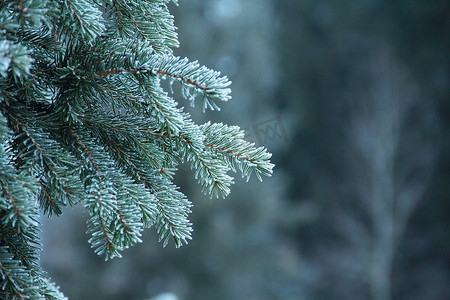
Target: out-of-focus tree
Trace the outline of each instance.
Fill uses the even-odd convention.
[[[281,17],[280,60],[283,72],[279,100],[290,110],[298,112],[301,117],[281,166],[298,179],[289,189],[289,198],[298,203],[312,203],[318,206],[320,215],[317,221],[306,225],[300,224],[291,231],[306,259],[313,264],[320,275],[306,285],[311,298],[366,299],[370,297],[370,284],[381,294],[372,293],[372,298],[381,298],[391,294],[395,299],[407,299],[413,295],[426,299],[444,294],[448,289],[444,283],[449,277],[443,254],[449,249],[441,229],[447,224],[448,172],[443,166],[448,164],[449,98],[449,40],[444,38],[450,31],[449,21],[444,12],[449,10],[449,3],[445,1],[426,3],[419,1],[368,1],[284,1],[275,6]],[[388,60],[372,62],[374,57],[389,57]],[[392,276],[381,277],[377,274],[392,272]],[[428,271],[434,274],[428,280],[425,275]],[[375,196],[382,200],[374,203]],[[380,260],[373,260],[376,253]]]
[[[352,297],[379,300],[391,299],[392,291],[392,275],[395,257],[399,254],[398,249],[411,216],[429,185],[437,154],[436,131],[437,127],[433,104],[421,101],[421,96],[407,78],[406,72],[384,51],[379,50],[357,76],[367,77],[368,89],[362,89],[364,94],[352,93],[348,95],[348,117],[345,123],[346,138],[338,148],[337,157],[343,161],[345,176],[341,180],[332,182],[331,186],[335,193],[335,209],[330,214],[331,224],[339,238],[335,244],[329,245],[323,244],[318,259],[324,261],[324,274],[346,274],[337,278],[332,288],[343,298]],[[360,284],[354,285],[356,279]]]

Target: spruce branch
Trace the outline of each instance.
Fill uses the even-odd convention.
[[[12,254],[8,252],[8,247],[4,246],[0,246],[0,272],[2,283],[0,286],[0,293],[5,299],[9,298],[24,299],[30,291],[26,289],[28,282],[25,278],[30,276],[29,272],[22,266],[18,260],[16,260]],[[29,286],[34,290],[36,289],[34,285]]]
[[[29,54],[29,50],[24,46],[17,44],[11,42],[7,40],[2,40],[0,43],[0,75],[6,77],[11,74],[15,80],[20,80],[29,75],[33,59]]]
[[[167,1],[150,1],[146,2],[138,1],[129,1],[126,3],[114,0],[110,2],[111,7],[109,16],[116,21],[113,27],[109,28],[109,32],[113,33],[117,32],[121,39],[127,39],[136,40],[136,36],[150,51],[162,54],[172,53],[172,47],[178,47],[179,44],[173,18],[166,5]]]
[[[63,25],[66,30],[70,30],[72,35],[76,38],[83,39],[84,41],[89,43],[102,34],[105,29],[103,17],[98,5],[95,1],[87,0],[64,0],[62,7],[62,14],[70,16],[62,19]],[[75,22],[76,26],[72,26]]]
[[[231,83],[226,76],[220,77],[220,72],[211,70],[204,66],[200,65],[197,61],[191,62],[186,58],[181,59],[180,57],[168,56],[153,56],[153,59],[147,62],[146,65],[150,65],[153,73],[160,75],[164,79],[168,77],[171,78],[171,85],[176,80],[181,81],[183,96],[193,104],[197,96],[202,96],[202,108],[204,112],[208,108],[212,110],[220,110],[216,102],[227,102],[230,98],[231,89],[228,88]]]
[[[119,117],[98,112],[95,116],[85,116],[82,122],[92,130],[119,167],[123,169],[131,178],[139,179],[135,172],[139,172],[142,174],[148,172],[158,173],[164,175],[169,179],[173,179],[173,174],[176,169],[177,163],[174,155],[162,149],[160,137],[157,133],[156,125],[148,119],[123,115]]]
[[[50,282],[38,264],[40,247],[38,213],[62,215],[64,206],[82,203],[88,215],[87,229],[94,252],[108,259],[120,256],[124,249],[141,242],[142,230],[153,226],[165,247],[171,238],[177,248],[192,238],[192,224],[189,220],[192,204],[173,182],[179,163],[188,162],[204,192],[216,197],[228,195],[234,179],[226,172],[239,170],[248,178],[254,171],[260,180],[262,175],[271,176],[273,166],[269,161],[270,153],[243,140],[243,133],[237,128],[219,124],[197,125],[173,97],[163,89],[162,80],[169,80],[171,90],[175,80],[181,84],[182,94],[193,106],[197,97],[202,97],[202,109],[219,109],[218,103],[231,100],[228,78],[194,61],[172,55],[172,47],[178,46],[176,28],[167,6],[170,0],[143,1],[91,0],[63,0],[57,1],[11,0],[0,3],[0,252],[0,296],[22,299],[65,299],[56,286]]]
[[[204,142],[206,146],[213,150],[214,152],[223,154],[224,160],[231,169],[236,172],[237,168],[241,172],[243,177],[247,177],[247,181],[249,179],[251,174],[254,172],[260,181],[263,181],[261,175],[267,176],[271,176],[274,165],[268,161],[272,155],[263,147],[256,148],[253,143],[246,142],[244,139],[244,133],[238,126],[228,126],[221,123],[212,124],[209,122],[200,127],[206,138]]]
[[[107,76],[120,75],[130,73],[142,84],[146,83],[141,76],[145,76],[149,81],[152,75],[157,75],[163,79],[170,78],[172,84],[176,81],[180,82],[182,86],[182,93],[184,98],[190,101],[193,107],[198,96],[202,96],[202,108],[204,112],[208,108],[212,110],[221,110],[216,102],[226,102],[231,99],[229,86],[231,83],[226,76],[220,77],[220,72],[214,71],[204,66],[200,65],[197,61],[191,62],[186,58],[177,57],[169,55],[150,55],[146,53],[137,56],[131,55],[127,56],[122,53],[109,54],[103,58],[105,64],[104,69],[96,72],[95,75],[99,77]],[[129,67],[121,68],[107,68],[111,63],[116,61],[116,59],[122,60],[125,64],[128,62]]]
[[[45,213],[51,214],[54,213],[58,215],[61,213],[61,206],[68,204],[72,205],[77,202],[81,197],[82,186],[74,173],[78,168],[78,164],[76,160],[56,142],[46,133],[37,128],[30,128],[24,124],[17,118],[11,118],[11,121],[16,131],[16,138],[14,142],[18,150],[18,155],[24,168],[28,169],[30,174],[40,174],[38,183],[41,188],[41,192],[38,198],[39,202]]]
[[[156,223],[156,229],[159,236],[159,241],[163,241],[163,246],[166,246],[171,236],[174,240],[176,248],[181,246],[183,241],[186,245],[188,239],[192,239],[191,235],[192,231],[192,223],[188,220],[187,215],[191,212],[190,208],[192,205],[187,199],[185,195],[178,191],[179,188],[163,179],[154,180],[154,185],[150,188],[157,199],[159,214]]]
[[[18,22],[17,23],[23,26],[39,26],[43,24],[47,26],[51,26],[51,18],[55,11],[56,6],[54,1],[46,0],[42,0],[38,1],[34,0],[5,0],[3,4],[6,7],[0,7],[2,10],[2,12],[8,12],[10,17],[14,23]]]

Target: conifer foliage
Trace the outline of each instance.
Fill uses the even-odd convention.
[[[238,171],[247,179],[253,172],[260,180],[262,175],[271,176],[273,166],[269,161],[270,153],[243,140],[244,134],[238,127],[208,123],[201,125],[195,124],[169,91],[163,89],[161,82],[166,80],[181,87],[184,101],[193,105],[200,101],[202,109],[218,110],[220,103],[230,100],[230,81],[219,73],[194,62],[174,56],[171,51],[178,43],[174,20],[167,7],[169,0],[140,1],[98,0],[5,0],[0,2],[0,296],[4,299],[60,299],[65,297],[39,267],[39,214],[60,215],[66,205],[83,205],[88,216],[87,230],[92,248],[106,259],[120,256],[122,250],[140,241],[143,228],[154,227],[164,245],[172,239],[177,248],[191,238],[192,226],[188,218],[192,204],[173,182],[178,163],[189,162],[203,191],[211,196],[226,197],[233,182],[227,171]]]

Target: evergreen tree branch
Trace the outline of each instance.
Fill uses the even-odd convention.
[[[170,164],[167,166],[167,158],[158,159],[157,169],[152,166],[148,167],[142,157],[132,153],[141,152],[144,147],[139,141],[133,141],[138,147],[137,151],[125,153],[125,147],[117,146],[121,144],[129,144],[133,139],[123,141],[111,140],[112,135],[103,133],[101,129],[97,129],[104,143],[110,145],[115,145],[111,150],[112,156],[124,172],[128,174],[138,182],[142,182],[152,196],[156,199],[158,212],[156,215],[152,210],[151,215],[143,218],[143,222],[149,227],[155,223],[157,224],[157,231],[165,247],[171,235],[174,239],[175,243],[178,248],[182,242],[186,242],[190,239],[191,225],[187,218],[187,214],[190,213],[190,204],[182,193],[178,192],[176,187],[169,182],[165,180],[163,176],[167,176],[167,168],[174,169],[174,160],[169,160]],[[145,204],[139,207],[144,215],[149,209]],[[163,152],[159,149],[153,149],[152,153]],[[129,139],[130,137],[125,131],[120,132]],[[144,153],[148,154],[150,152],[144,149]],[[156,162],[153,158],[151,164]],[[169,174],[169,180],[173,174]],[[138,129],[134,132],[139,134]]]
[[[64,297],[53,284],[48,281],[38,265],[39,238],[36,233],[38,229],[37,214],[38,209],[34,200],[36,195],[32,186],[35,179],[25,173],[23,168],[18,171],[4,162],[13,159],[4,147],[6,141],[10,140],[11,132],[5,125],[5,118],[0,114],[0,164],[2,168],[0,172],[0,184],[2,192],[0,194],[0,270],[2,281],[0,288],[0,295],[7,300],[9,297],[23,299],[27,298],[44,299],[64,299]]]
[[[82,181],[86,184],[87,197],[85,205],[90,214],[88,222],[88,233],[92,235],[90,242],[98,255],[105,255],[105,260],[116,256],[120,257],[120,251],[128,247],[137,242],[141,242],[140,237],[143,228],[141,206],[143,205],[147,206],[147,211],[152,210],[152,198],[148,195],[138,191],[143,187],[133,183],[119,172],[111,172],[105,170],[114,170],[114,164],[106,153],[92,139],[81,132],[75,133],[73,130],[71,133],[80,150],[80,155],[85,158],[86,163],[83,167],[82,176]]]
[[[167,55],[162,56],[158,55],[149,55],[149,53],[141,53],[136,57],[130,56],[126,56],[122,53],[119,55],[126,65],[128,61],[128,67],[112,68],[107,61],[116,61],[116,55],[105,57],[105,64],[102,70],[98,70],[94,75],[100,77],[118,75],[122,75],[130,72],[142,86],[145,82],[140,76],[145,76],[150,80],[148,75],[159,75],[162,79],[171,78],[171,85],[176,80],[182,84],[182,95],[194,105],[194,101],[198,96],[202,96],[202,108],[204,112],[208,108],[212,110],[220,110],[216,102],[225,102],[231,99],[229,86],[231,83],[226,76],[220,77],[220,72],[213,71],[205,67],[200,65],[197,61],[191,62],[186,58],[182,59],[178,57]],[[144,64],[140,63],[145,60]]]
[[[55,3],[49,0],[32,1],[28,0],[11,0],[7,1],[3,1],[6,8],[2,7],[2,11],[9,11],[10,16],[13,20],[13,22],[25,26],[39,26],[43,23],[50,27],[51,21],[51,16],[55,11]]]
[[[188,213],[190,213],[190,203],[183,194],[177,191],[178,188],[164,179],[166,167],[173,168],[175,162],[173,159],[159,158],[152,159],[146,165],[143,156],[135,155],[143,151],[143,153],[165,153],[158,149],[151,149],[151,151],[144,149],[143,143],[136,140],[136,137],[149,138],[153,139],[159,137],[154,134],[148,135],[156,131],[145,129],[148,128],[148,122],[139,124],[136,119],[127,118],[127,116],[122,116],[130,126],[123,126],[123,119],[121,130],[114,126],[118,119],[110,119],[101,126],[102,118],[84,120],[93,130],[105,145],[106,149],[110,149],[111,156],[122,170],[138,182],[142,182],[147,190],[156,200],[158,213],[156,213],[152,210],[150,214],[148,213],[149,209],[147,205],[141,205],[140,208],[143,214],[143,221],[147,228],[156,223],[156,228],[161,240],[163,241],[164,246],[167,244],[169,237],[173,237],[177,247],[181,246],[182,242],[186,243],[187,239],[191,239],[191,224],[187,218]],[[132,151],[127,150],[119,145],[129,145],[134,143],[139,148]],[[113,139],[114,133],[118,133],[126,140]],[[116,145],[113,147],[107,147],[106,145]]]
[[[53,214],[61,214],[61,205],[71,204],[72,205],[80,200],[81,196],[82,187],[80,182],[73,173],[78,169],[79,165],[77,161],[47,134],[43,132],[29,128],[17,118],[13,116],[12,123],[16,130],[16,135],[15,144],[18,150],[18,157],[23,165],[33,174],[40,177],[38,183],[41,188],[41,192],[38,199],[45,213]]]
[[[65,28],[71,35],[77,39],[83,39],[89,43],[102,34],[105,29],[104,20],[98,6],[94,1],[88,0],[64,0],[62,6],[63,17],[66,13],[70,18],[66,17],[62,19]],[[73,26],[74,21],[77,26]]]
[[[163,149],[162,142],[157,140],[159,137],[156,132],[155,124],[147,119],[142,119],[125,115],[117,117],[99,112],[94,116],[85,116],[82,122],[94,132],[103,145],[114,159],[118,166],[122,167],[128,164],[132,170],[138,170],[142,173],[149,172],[157,172],[166,176],[171,180],[177,164],[174,156]],[[138,178],[132,173],[128,173],[132,178]]]
[[[218,103],[231,99],[228,78],[199,64],[172,55],[172,47],[178,46],[176,29],[167,7],[170,0],[143,1],[93,0],[11,0],[0,3],[0,273],[0,294],[3,298],[34,299],[61,299],[65,298],[48,279],[37,264],[40,244],[37,217],[39,209],[48,214],[61,214],[63,206],[82,202],[88,214],[87,229],[94,252],[108,259],[120,255],[122,250],[141,241],[142,229],[154,226],[164,247],[172,237],[177,248],[191,239],[192,225],[188,218],[192,204],[172,181],[179,162],[189,161],[204,192],[214,196],[227,196],[233,180],[226,172],[238,169],[248,178],[253,171],[258,175],[271,175],[273,165],[268,160],[270,156],[263,147],[255,149],[236,128],[209,124],[199,127],[161,86],[161,80],[169,79],[171,84],[181,82],[182,95],[193,105],[197,96],[202,97],[202,108],[219,109]]]
[[[12,75],[14,79],[19,80],[29,75],[33,59],[29,54],[29,50],[25,47],[19,44],[15,44],[7,40],[2,40],[0,43],[0,75],[6,77]]]
[[[145,80],[141,74],[134,73],[133,75],[139,83],[140,91],[141,95],[145,95],[145,99],[152,104],[150,113],[155,117],[160,125],[160,130],[167,130],[172,133],[177,134],[183,125],[183,120],[180,116],[179,110],[176,108],[177,103],[172,98],[168,97],[166,91],[165,93],[159,85],[158,79],[152,76],[146,76]]]
[[[60,289],[50,281],[37,264],[32,268],[23,264],[23,259],[18,259],[16,254],[12,254],[10,246],[4,244],[3,238],[0,242],[0,297],[3,299],[50,299],[57,300],[68,299],[58,290]],[[21,254],[24,256],[34,256],[37,262],[36,250],[40,250],[36,247],[35,249],[31,249],[27,253]],[[4,227],[0,229],[4,232]]]
[[[117,32],[122,39],[127,39],[136,40],[136,35],[140,40],[144,42],[148,49],[157,53],[162,54],[172,53],[171,48],[179,45],[177,37],[176,28],[173,21],[173,17],[169,12],[165,1],[153,1],[149,2],[135,1],[131,1],[124,3],[121,1],[110,1],[113,7],[110,11],[110,17],[115,19],[115,28],[109,28],[110,32]]]
[[[177,79],[182,85],[183,96],[191,102],[192,106],[197,96],[202,96],[202,108],[204,112],[208,108],[212,110],[220,110],[216,102],[225,102],[231,99],[230,93],[231,91],[228,87],[231,83],[226,76],[220,77],[220,72],[211,70],[199,64],[197,61],[191,62],[186,58],[182,59],[172,56],[153,56],[151,60],[145,64],[150,66],[153,73],[160,75],[163,79],[167,77],[172,79],[171,84]]]
[[[243,177],[246,176],[248,181],[253,171],[261,182],[262,180],[261,175],[271,176],[274,165],[269,162],[271,155],[264,147],[254,148],[254,143],[250,143],[243,140],[244,136],[244,132],[240,130],[238,126],[228,126],[221,123],[212,124],[209,122],[200,127],[206,137],[204,143],[208,147],[217,153],[222,153],[228,166],[236,172],[236,165]]]
[[[26,289],[28,283],[26,278],[30,276],[28,271],[22,266],[21,266],[19,261],[15,260],[13,255],[8,252],[8,248],[5,246],[0,246],[0,273],[2,281],[0,288],[0,295],[2,295],[4,299],[12,298],[21,299],[19,300],[25,299]]]

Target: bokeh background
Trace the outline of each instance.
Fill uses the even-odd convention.
[[[70,299],[234,299],[238,300],[291,299],[449,299],[450,295],[450,28],[450,2],[445,0],[422,1],[380,0],[282,0],[181,0],[179,6],[171,5],[182,46],[174,52],[220,71],[232,80],[233,100],[221,106],[223,111],[202,113],[200,108],[185,107],[199,124],[210,120],[236,125],[246,129],[248,139],[272,152],[276,166],[273,177],[260,182],[254,177],[247,183],[237,175],[231,194],[227,199],[211,199],[202,193],[187,165],[182,167],[175,181],[193,203],[194,240],[177,250],[172,244],[163,249],[152,229],[144,233],[143,243],[123,252],[123,258],[105,262],[90,249],[81,207],[66,208],[61,218],[42,218],[44,247],[41,264]],[[189,104],[175,94],[182,107]]]

